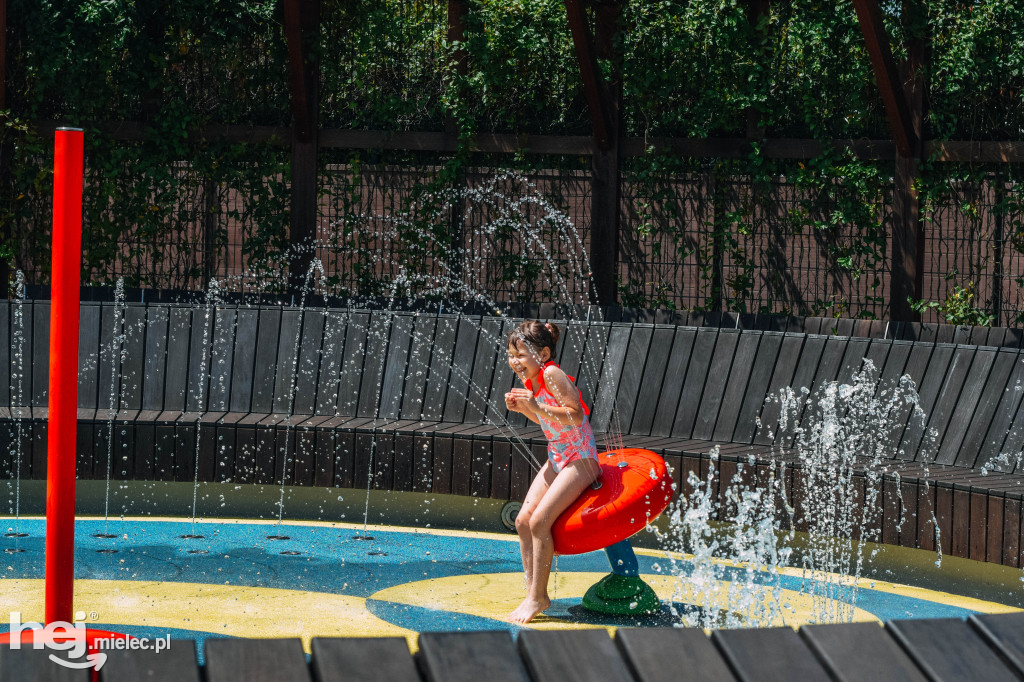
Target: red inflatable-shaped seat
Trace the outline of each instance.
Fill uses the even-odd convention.
[[[671,481],[664,460],[652,451],[642,449],[627,448],[598,454],[601,467],[600,488],[588,489],[560,515],[552,528],[555,552],[559,554],[576,554],[599,550],[632,536],[657,518],[667,507],[672,496]]]

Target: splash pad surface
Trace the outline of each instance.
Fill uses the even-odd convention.
[[[314,636],[406,636],[414,646],[417,632],[498,629],[515,632],[521,628],[502,620],[520,601],[524,589],[518,543],[513,535],[459,531],[321,522],[287,522],[280,524],[247,520],[221,520],[196,523],[194,533],[202,539],[181,539],[194,532],[190,520],[148,518],[119,520],[81,519],[77,522],[75,609],[85,613],[88,626],[108,627],[140,636],[205,637],[300,637],[307,648]],[[668,572],[672,562],[678,575],[687,576],[687,557],[670,558],[664,551],[639,549],[640,573],[662,599],[662,615],[644,619],[599,617],[579,608],[584,591],[609,571],[603,552],[560,557],[552,585],[553,606],[527,627],[536,629],[669,625],[680,620],[675,612],[701,608],[687,582]],[[854,621],[880,621],[903,618],[965,617],[973,613],[997,613],[1019,610],[1003,604],[916,587],[861,579]],[[20,553],[5,553],[0,611],[21,612],[23,621],[43,619],[43,519],[21,519],[20,529],[30,536],[16,539]],[[782,621],[765,625],[801,625],[813,619],[811,600],[803,589],[806,580],[798,569],[787,569],[782,578],[783,598]],[[15,547],[15,539],[4,538],[5,550]],[[92,534],[105,532],[117,537],[96,539]],[[267,535],[288,537],[272,541]]]

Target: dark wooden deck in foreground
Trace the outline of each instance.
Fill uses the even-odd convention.
[[[968,619],[899,620],[884,624],[862,623],[762,629],[713,631],[709,637],[700,629],[620,628],[612,639],[604,629],[521,632],[516,641],[505,631],[420,634],[417,654],[412,655],[404,638],[314,638],[308,659],[298,639],[206,639],[205,665],[200,666],[193,640],[173,640],[170,649],[157,654],[146,651],[110,651],[98,678],[104,682],[268,682],[272,681],[321,682],[444,682],[638,682],[827,681],[898,682],[1024,679],[1024,613],[974,616]],[[92,671],[67,669],[49,661],[47,651],[12,650],[0,649],[0,681],[85,681]]]

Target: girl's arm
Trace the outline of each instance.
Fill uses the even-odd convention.
[[[535,401],[530,402],[530,406],[534,411],[543,413],[546,419],[559,424],[577,427],[582,425],[585,415],[580,402],[578,389],[568,377],[563,370],[557,367],[548,367],[544,372],[544,380],[550,393],[555,396],[560,406],[540,404]]]

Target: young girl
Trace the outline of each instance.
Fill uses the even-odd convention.
[[[521,413],[541,426],[548,441],[548,458],[531,485],[515,523],[520,540],[522,558],[528,591],[525,600],[508,616],[511,622],[526,624],[551,605],[547,587],[554,551],[551,529],[556,519],[600,474],[594,437],[580,393],[567,375],[552,361],[560,332],[555,325],[526,320],[509,336],[508,361],[526,388],[513,388],[505,397],[507,409]]]

